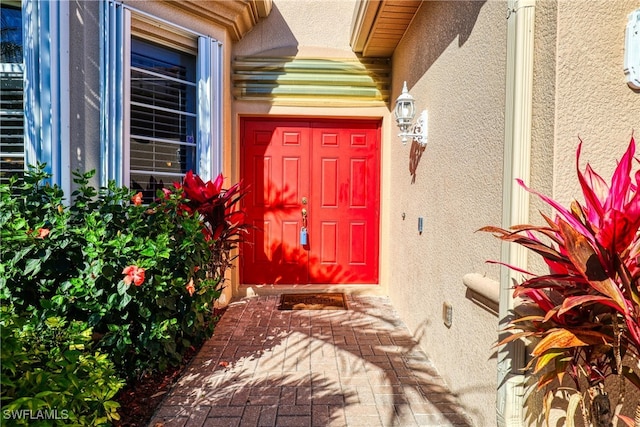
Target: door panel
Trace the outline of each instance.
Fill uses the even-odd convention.
[[[306,283],[308,279],[308,252],[299,245],[299,234],[301,225],[300,202],[302,195],[309,193],[309,129],[307,123],[289,122],[246,121],[243,127],[243,178],[251,194],[245,198],[245,208],[252,222],[255,226],[247,238],[248,244],[243,245],[243,282],[248,283]]]
[[[241,248],[241,281],[246,284],[319,284],[378,283],[379,199],[379,121],[301,121],[291,120],[243,119],[242,124],[242,175],[251,192],[251,196],[245,198],[245,208],[255,228]],[[302,209],[307,211],[308,245],[300,246],[300,231],[303,226]]]
[[[312,124],[311,165],[312,171],[319,171],[311,180],[311,205],[309,211],[309,232],[310,254],[309,283],[378,283],[379,199],[379,134],[377,122],[347,121],[343,122],[320,122]],[[318,262],[312,262],[315,254],[319,254]]]

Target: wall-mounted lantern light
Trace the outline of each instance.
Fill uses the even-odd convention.
[[[427,131],[428,117],[426,109],[422,111],[415,124],[412,124],[415,114],[415,99],[408,93],[406,80],[403,85],[403,89],[396,101],[394,112],[397,124],[401,132],[399,135],[402,139],[404,145],[411,138],[424,147],[427,143]]]

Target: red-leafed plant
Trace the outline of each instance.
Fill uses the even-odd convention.
[[[508,327],[513,333],[499,344],[526,337],[536,339],[529,366],[538,377],[538,389],[547,387],[547,397],[561,386],[566,375],[572,379],[577,392],[568,407],[568,418],[580,401],[585,421],[595,426],[609,426],[613,417],[604,387],[606,378],[612,374],[621,375],[640,390],[640,378],[634,370],[640,357],[640,194],[638,188],[640,173],[634,165],[635,142],[632,138],[612,177],[610,185],[587,164],[584,173],[580,169],[581,142],[577,149],[576,164],[584,202],[573,201],[568,209],[546,196],[529,189],[519,180],[522,187],[538,196],[557,212],[553,219],[543,214],[545,226],[517,225],[507,230],[496,227],[485,227],[480,230],[493,233],[502,240],[519,244],[542,256],[549,270],[547,274],[537,275],[517,269],[529,278],[515,286],[514,297],[521,297],[527,305],[535,309],[534,314],[516,318]],[[636,420],[618,414],[619,419],[631,426],[640,426],[640,418],[636,410]],[[632,361],[634,366],[624,366],[625,361]]]
[[[224,179],[221,173],[214,181],[205,182],[191,171],[188,171],[183,180],[182,185],[176,184],[176,189],[181,187],[184,198],[183,209],[190,213],[196,213],[200,215],[203,225],[203,231],[205,238],[209,243],[214,256],[208,268],[209,275],[223,280],[225,272],[231,265],[234,258],[230,252],[236,248],[241,239],[241,235],[247,230],[248,225],[245,221],[245,214],[238,209],[239,203],[246,193],[242,190],[240,182],[227,189],[222,188]]]

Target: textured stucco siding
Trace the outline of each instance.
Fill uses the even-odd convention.
[[[476,232],[482,225],[500,225],[502,193],[506,49],[506,2],[424,2],[393,56],[394,97],[398,94],[404,79],[415,98],[418,110],[427,109],[429,116],[429,141],[424,151],[409,144],[403,148],[398,138],[392,138],[392,191],[390,253],[395,255],[386,260],[392,265],[389,292],[391,299],[451,388],[478,426],[495,425],[496,360],[493,346],[497,337],[497,317],[476,304],[468,297],[462,278],[466,273],[482,273],[497,281],[498,269],[485,261],[500,259],[500,243],[490,235]],[[451,303],[453,310],[453,324],[447,329],[442,320],[443,302]],[[424,231],[420,235],[417,229],[418,217],[424,217]]]
[[[349,45],[350,28],[353,12],[356,4],[356,0],[331,0],[327,1],[299,0],[275,0],[270,14],[268,18],[255,26],[241,41],[234,46],[234,55],[256,55],[265,54],[303,56],[311,57],[315,56],[356,57]]]
[[[640,92],[632,90],[626,83],[623,67],[625,30],[629,13],[640,7],[640,0],[597,0],[587,2],[559,1],[557,17],[558,21],[556,111],[556,145],[554,159],[554,197],[565,204],[580,195],[575,169],[575,151],[580,137],[584,142],[583,147],[582,168],[587,161],[606,179],[610,178],[617,160],[624,152],[634,131],[637,139],[640,128]]]
[[[429,110],[429,143],[423,152],[410,147],[392,150],[392,175],[394,202],[390,214],[390,253],[398,255],[389,280],[389,293],[402,316],[421,338],[422,345],[478,425],[492,425],[495,421],[495,362],[490,351],[496,337],[497,321],[466,298],[461,278],[467,272],[480,272],[497,279],[497,270],[483,263],[486,259],[499,259],[499,242],[473,231],[484,225],[501,223],[506,47],[506,2],[426,2],[422,7],[393,57],[394,91],[396,97],[405,79],[420,108]],[[608,179],[633,132],[640,127],[640,93],[627,87],[623,70],[624,32],[628,14],[640,6],[639,1],[536,1],[530,186],[567,204],[580,196],[575,170],[575,150],[580,136],[584,141],[582,167],[587,160]],[[531,197],[530,222],[540,223],[539,209],[549,213],[549,209],[535,197]],[[442,302],[453,304],[453,326],[448,330],[441,320]],[[425,218],[425,231],[419,236],[416,226],[419,215]],[[541,268],[541,261],[532,255],[528,261],[533,270]]]

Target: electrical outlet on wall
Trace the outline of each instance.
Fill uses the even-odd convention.
[[[449,329],[452,325],[453,310],[451,304],[447,302],[443,302],[443,311],[442,313],[444,325]]]

